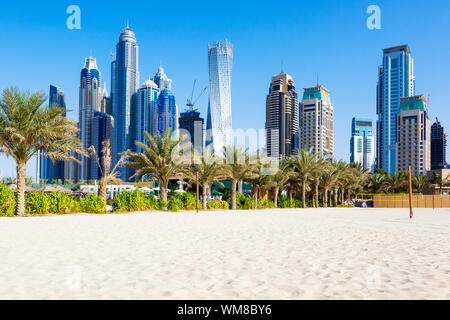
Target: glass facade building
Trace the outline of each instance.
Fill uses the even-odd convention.
[[[233,57],[233,46],[228,40],[223,43],[217,41],[216,46],[208,45],[209,79],[209,89],[210,93],[207,122],[206,143],[206,147],[210,146],[217,153],[221,154],[223,147],[233,143],[232,122],[231,84]]]
[[[431,128],[431,170],[438,170],[447,168],[446,157],[446,147],[447,137],[444,128],[441,124],[437,118],[436,121]]]
[[[144,82],[141,87],[135,95],[134,102],[135,100],[134,108],[135,106],[134,114],[135,118],[132,124],[134,136],[133,137],[133,141],[138,141],[143,143],[147,143],[143,132],[147,132],[153,136],[156,134],[158,121],[157,112],[160,90],[154,81],[150,80]],[[139,153],[143,150],[134,144],[134,151]]]
[[[101,164],[103,156],[102,150],[103,148],[103,144],[106,140],[110,140],[112,146],[113,140],[114,120],[112,116],[108,114],[101,112],[94,112],[92,123],[92,144],[95,148]],[[101,171],[94,157],[89,158],[91,162],[90,169],[91,171],[89,176],[89,180],[101,180]]]
[[[399,111],[401,98],[413,96],[415,91],[414,63],[409,46],[405,45],[383,50],[383,64],[380,66],[378,75],[379,77],[377,89],[377,112],[378,116],[377,129],[377,167],[385,170],[393,174],[396,169],[396,146],[397,116]]]
[[[54,163],[46,157],[38,156],[37,159],[37,179],[38,184],[42,178],[48,182],[46,183],[52,183],[53,180],[59,180],[64,181],[70,178],[70,162],[58,161]],[[59,88],[53,85],[50,85],[49,94],[49,107],[58,107],[67,110],[66,106],[65,93]]]
[[[350,151],[351,155],[350,160],[351,163],[360,163],[364,169],[368,169],[370,172],[374,172],[375,168],[375,138],[373,132],[373,123],[371,119],[353,118],[352,121],[352,135],[350,143]]]
[[[139,87],[139,66],[138,62],[139,56],[139,49],[134,32],[127,26],[120,35],[119,41],[116,47],[116,59],[112,66],[114,74],[114,88],[112,91],[113,109],[114,121],[115,121],[114,132],[113,162],[117,163],[120,158],[120,154],[131,148],[134,143],[132,140],[132,131],[130,130],[132,118],[131,110],[133,103],[133,98]],[[123,166],[120,170],[120,179],[127,181],[132,174],[131,170]]]
[[[296,153],[299,148],[299,119],[298,96],[293,78],[282,71],[281,73],[273,77],[266,101],[266,142],[267,152],[269,157],[279,159]]]
[[[160,94],[158,101],[158,132],[162,135],[164,135],[168,129],[171,129],[171,133],[178,130],[178,108],[175,102],[175,98],[171,91],[167,89],[163,89]]]
[[[102,97],[100,85],[101,81],[101,73],[97,67],[95,58],[90,57],[86,59],[85,67],[81,70],[81,75],[79,95],[79,113],[80,139],[83,147],[86,151],[92,144],[92,123],[94,112],[100,111]],[[88,157],[80,157],[81,165],[79,172],[79,176],[76,180],[89,180],[91,171],[91,163]]]

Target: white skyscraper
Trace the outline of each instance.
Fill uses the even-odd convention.
[[[217,42],[215,46],[208,45],[209,75],[209,86],[210,94],[207,123],[206,142],[206,146],[211,146],[216,153],[221,154],[224,146],[232,145],[233,141],[232,126],[231,84],[233,57],[233,46],[229,41],[225,41],[225,43]]]

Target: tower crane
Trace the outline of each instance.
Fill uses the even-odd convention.
[[[198,101],[203,95],[206,91],[208,87],[207,86],[204,88],[196,99],[194,99],[195,88],[196,86],[197,80],[194,80],[194,83],[191,95],[191,98],[187,100],[187,106],[191,112],[192,111],[194,110],[194,107]]]

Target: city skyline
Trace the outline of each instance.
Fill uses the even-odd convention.
[[[328,45],[333,47],[333,52],[325,54],[317,51],[312,54],[293,47],[283,36],[276,42],[270,40],[271,31],[263,26],[264,21],[253,21],[252,29],[241,14],[232,14],[230,19],[238,25],[229,29],[221,22],[209,32],[199,23],[194,23],[193,30],[189,29],[182,33],[185,40],[178,36],[174,25],[167,24],[159,36],[144,25],[141,15],[130,12],[109,12],[118,22],[106,22],[103,17],[94,23],[89,17],[91,8],[80,2],[84,18],[81,31],[64,30],[64,21],[58,28],[56,23],[28,20],[23,27],[15,27],[18,42],[15,46],[16,57],[9,58],[9,53],[2,53],[3,57],[14,62],[23,57],[21,47],[26,47],[26,36],[23,32],[31,25],[42,25],[49,29],[49,38],[56,33],[65,34],[67,39],[61,39],[71,54],[58,47],[57,53],[65,57],[60,59],[50,55],[55,70],[42,68],[47,58],[42,43],[32,52],[27,51],[32,64],[26,59],[20,60],[26,70],[10,72],[11,77],[0,76],[2,88],[14,85],[34,91],[47,89],[50,83],[57,85],[66,92],[69,117],[76,119],[78,100],[73,83],[76,73],[67,69],[80,69],[80,63],[92,49],[105,79],[110,79],[109,52],[113,50],[118,34],[128,18],[146,57],[140,57],[145,63],[144,69],[140,71],[145,79],[161,59],[171,71],[171,76],[176,82],[174,92],[179,102],[180,111],[184,108],[184,100],[189,97],[193,79],[198,79],[201,84],[207,84],[207,67],[205,49],[207,43],[217,39],[229,38],[239,49],[233,70],[233,128],[263,128],[265,119],[264,108],[268,80],[278,71],[283,59],[286,71],[294,77],[299,88],[310,87],[315,84],[317,79],[332,92],[333,103],[336,109],[336,159],[349,160],[348,142],[350,137],[348,126],[353,116],[375,118],[374,111],[376,78],[375,73],[383,48],[408,43],[413,52],[416,63],[417,93],[431,94],[430,117],[439,116],[443,126],[447,127],[449,121],[444,112],[448,95],[445,89],[449,86],[444,75],[449,73],[448,67],[442,67],[438,57],[447,51],[448,44],[434,43],[420,36],[430,30],[447,26],[448,22],[434,20],[430,26],[410,26],[409,30],[395,31],[395,27],[407,21],[406,17],[397,17],[400,5],[380,1],[383,17],[382,30],[370,31],[365,27],[367,4],[346,4],[345,9],[330,3],[326,4],[330,17],[329,23],[319,28],[316,33],[324,34],[339,25],[338,31],[330,33]],[[294,7],[286,21],[276,20],[275,30],[289,22],[298,27],[292,32],[298,37],[302,28],[312,17],[301,23],[294,22],[293,17],[305,17],[306,8],[323,10],[324,6],[302,4]],[[347,31],[356,36],[355,45],[346,41],[340,46],[332,37]],[[3,157],[0,162],[8,164],[2,172],[4,176],[14,174],[14,168]],[[336,17],[336,13],[343,11],[348,15],[348,22],[342,25],[337,22],[343,17]],[[200,114],[206,118],[206,97],[199,102]],[[422,4],[413,1],[406,11],[411,13],[421,8]],[[42,75],[38,81],[28,82],[29,72]],[[264,38],[269,49],[260,51],[257,45]],[[15,26],[14,22],[10,22],[0,13],[3,22]],[[174,46],[183,47],[182,53],[176,54]],[[438,4],[442,11],[449,7],[447,3]],[[262,8],[262,12],[261,19],[270,16]],[[248,12],[250,5],[244,4],[244,12]],[[63,5],[60,20],[65,20]],[[306,42],[308,38],[307,32],[301,34],[307,38],[300,38]],[[274,49],[282,54],[274,55]],[[288,53],[295,50],[295,56]],[[183,61],[176,62],[178,56]],[[353,95],[349,100],[349,90]],[[186,65],[186,59],[192,63]],[[341,67],[339,61],[345,61]],[[9,64],[4,70],[9,71]],[[42,39],[45,44],[46,35]]]

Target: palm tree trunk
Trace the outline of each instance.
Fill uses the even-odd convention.
[[[323,207],[326,208],[328,207],[328,188],[324,188],[323,195],[324,199],[323,200]]]
[[[315,184],[315,208],[318,208],[319,206],[319,186],[320,182],[318,179]]]
[[[337,207],[338,205],[338,191],[337,187],[334,191],[334,207]]]
[[[203,185],[202,194],[202,206],[204,211],[208,210],[207,209],[207,190],[208,186],[206,183]]]
[[[258,208],[258,187],[255,188],[254,197],[254,210],[257,210]]]
[[[163,200],[164,204],[167,203],[168,194],[167,193],[168,185],[168,181],[160,181],[160,191],[161,199]],[[167,208],[168,207],[164,206],[163,210],[167,210]]]
[[[278,200],[279,188],[275,188],[274,193],[274,198],[275,208],[278,208]]]
[[[289,204],[292,209],[293,195],[293,190],[289,190]]]
[[[107,200],[107,193],[106,182],[104,181],[100,181],[99,190],[99,196],[104,200],[105,204]]]
[[[26,186],[25,182],[26,176],[26,163],[18,163],[17,166],[17,202],[16,215],[19,216],[23,216],[25,213],[25,190]]]
[[[244,181],[239,181],[238,184],[238,193],[241,194],[242,194],[243,182]]]
[[[305,176],[302,182],[302,205],[305,210],[306,206],[306,178]]]
[[[232,180],[231,183],[231,200],[232,210],[236,210],[236,194],[237,182],[236,180]]]

